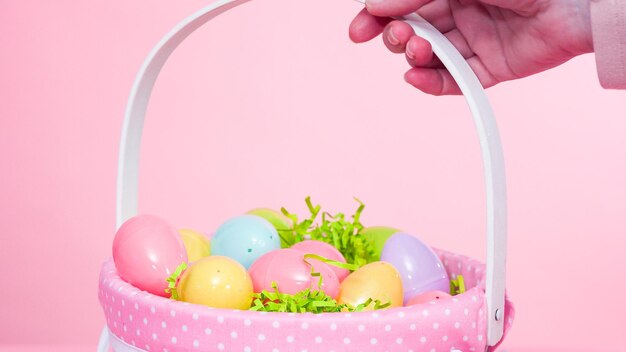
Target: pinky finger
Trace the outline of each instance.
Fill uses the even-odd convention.
[[[406,72],[404,77],[407,82],[416,88],[428,94],[439,96],[440,95],[457,95],[461,94],[460,88],[447,70],[442,68],[427,68],[415,67]]]

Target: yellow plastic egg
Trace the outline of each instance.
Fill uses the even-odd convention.
[[[251,304],[253,291],[252,280],[244,267],[237,262],[227,257],[221,256],[210,256],[201,259],[193,264],[183,272],[177,285],[177,292],[181,301],[218,308],[224,308],[245,310],[249,308]]]
[[[192,263],[202,258],[206,257],[210,255],[210,244],[208,238],[203,234],[199,232],[193,230],[187,229],[180,229],[179,232],[184,243],[185,248],[187,253],[188,261]]]
[[[338,303],[345,303],[354,306],[364,303],[370,298],[373,300],[379,300],[382,305],[390,301],[390,307],[399,307],[403,305],[403,290],[401,277],[393,265],[386,262],[378,261],[365,265],[349,275],[341,282],[339,294],[337,299]],[[371,310],[374,308],[374,302],[364,309]]]

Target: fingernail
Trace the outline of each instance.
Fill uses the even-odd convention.
[[[391,27],[388,32],[387,38],[390,44],[394,45],[394,46],[399,44],[399,41],[393,32],[393,30]]]
[[[366,0],[364,1],[366,9],[370,10],[378,8],[386,1],[384,0]]]
[[[413,60],[415,59],[415,55],[413,51],[410,46],[411,45],[407,45],[405,53],[409,59]]]

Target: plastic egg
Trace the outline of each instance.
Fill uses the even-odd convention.
[[[281,247],[286,248],[290,246],[294,241],[293,224],[292,220],[280,212],[272,209],[266,208],[259,208],[248,211],[247,214],[259,216],[270,222],[274,226],[278,233],[281,240]]]
[[[319,283],[319,277],[311,275],[311,260],[304,260],[304,253],[291,249],[280,249],[266,254],[260,258],[250,267],[249,271],[253,284],[255,293],[264,290],[273,291],[272,282],[276,283],[280,292],[291,294],[295,294],[308,288],[312,290],[320,290]],[[331,297],[336,298],[339,291],[339,281],[334,271],[327,265],[320,262],[313,263],[314,271],[320,273],[322,278],[322,283],[321,290]]]
[[[405,306],[410,306],[414,305],[427,303],[443,299],[451,298],[451,295],[445,292],[439,291],[428,291],[430,292],[423,293],[412,298],[408,300]]]
[[[394,265],[402,278],[404,289],[404,301],[407,302],[414,297],[423,293],[430,291],[439,291],[450,292],[450,281],[447,273],[440,259],[432,249],[416,237],[405,233],[398,233],[391,236],[386,242],[380,259]]]
[[[245,310],[250,308],[252,300],[253,288],[251,279],[245,268],[237,262],[227,257],[221,256],[210,256],[201,259],[193,264],[183,272],[177,284],[177,290],[181,301],[218,308],[224,308]]]
[[[194,262],[202,258],[206,257],[210,255],[210,243],[207,237],[203,234],[199,232],[193,230],[187,229],[181,229],[178,231],[184,243],[186,250],[189,263],[190,262]]]
[[[390,307],[400,307],[403,303],[403,292],[402,281],[398,272],[393,265],[380,261],[365,265],[349,275],[345,279],[341,284],[339,295],[337,299],[338,303],[345,303],[354,306],[365,303],[370,298],[374,300],[379,300],[381,304],[390,303]],[[365,308],[365,310],[372,310],[374,307],[374,302]]]
[[[346,263],[344,256],[333,246],[325,242],[314,240],[307,240],[295,244],[290,248],[292,249],[300,251],[306,254],[315,254],[331,260]],[[343,281],[349,274],[349,270],[328,264],[327,264],[335,273],[339,281]],[[306,259],[309,261],[317,268],[317,263],[323,263],[313,259]]]
[[[385,243],[389,237],[396,233],[401,232],[400,230],[389,227],[381,226],[376,226],[372,227],[367,227],[361,230],[360,232],[364,237],[370,241],[374,250],[372,255],[366,258],[368,262],[373,262],[381,260],[381,254]]]
[[[176,269],[180,264],[187,261],[187,255],[183,242],[175,228],[163,219],[150,215],[139,215],[128,220],[118,229],[113,242],[113,257],[118,273],[125,281],[138,288],[156,295],[167,297],[165,290],[168,286],[166,280]]]
[[[227,221],[217,229],[211,240],[211,254],[227,256],[237,261],[246,268],[263,255],[273,250],[279,249],[281,245],[279,237],[276,230],[270,222],[258,216],[252,215],[241,215],[233,218]]]

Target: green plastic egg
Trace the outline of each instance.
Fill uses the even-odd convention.
[[[266,208],[259,208],[248,211],[246,214],[260,216],[272,224],[276,229],[278,233],[281,240],[281,247],[286,248],[290,247],[294,243],[293,224],[292,220],[280,212],[272,209]]]
[[[397,229],[389,227],[383,226],[375,226],[373,227],[367,227],[361,230],[360,232],[364,237],[370,241],[374,250],[372,256],[368,257],[367,260],[368,263],[379,261],[381,256],[382,251],[385,243],[389,237],[396,233],[402,231]]]

